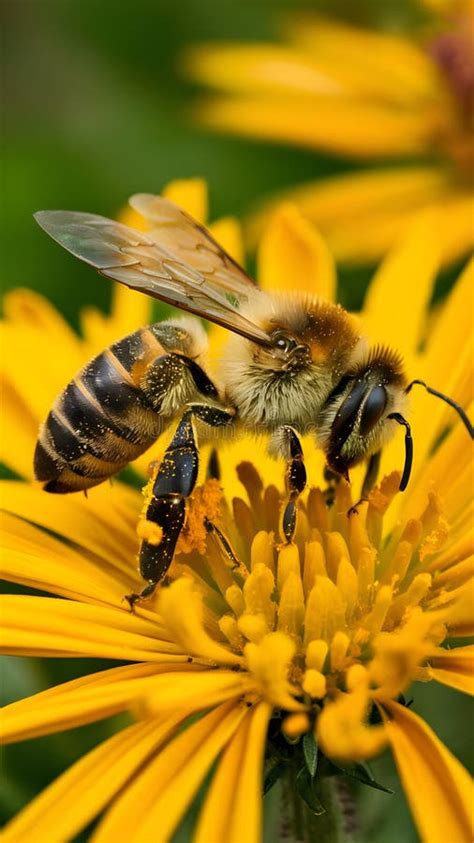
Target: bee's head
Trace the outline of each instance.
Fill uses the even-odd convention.
[[[349,469],[369,455],[375,453],[393,433],[396,427],[397,420],[394,416],[402,411],[406,401],[405,395],[406,381],[402,368],[401,357],[386,349],[376,347],[368,359],[353,371],[343,376],[340,381],[330,394],[320,414],[321,443],[325,450],[328,464],[333,470],[347,478]]]

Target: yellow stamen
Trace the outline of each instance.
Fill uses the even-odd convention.
[[[310,593],[306,604],[305,623],[305,645],[315,638],[325,638],[328,642],[337,630],[345,627],[345,613],[342,598],[335,584],[327,577],[317,576],[315,585]]]
[[[324,549],[320,541],[311,541],[306,544],[303,577],[304,590],[306,598],[315,583],[316,575],[327,575]]]
[[[245,612],[251,614],[261,614],[265,619],[269,629],[273,629],[275,614],[275,603],[271,600],[275,585],[274,578],[270,569],[264,563],[257,563],[244,584],[243,593],[245,604]]]
[[[273,533],[268,533],[264,531],[259,531],[255,536],[252,543],[251,552],[251,568],[253,569],[256,564],[261,563],[265,564],[272,572],[274,575],[275,571],[274,546],[274,538]]]
[[[310,641],[306,649],[306,666],[317,671],[322,671],[329,648],[327,642],[322,639],[319,639]]]
[[[304,617],[305,609],[303,589],[301,578],[295,571],[290,573],[283,585],[280,596],[278,619],[278,629],[299,641]]]
[[[358,599],[358,577],[356,572],[349,560],[343,557],[340,562],[337,574],[337,587],[346,606],[345,612],[347,622],[351,621]]]
[[[285,718],[282,724],[282,730],[288,738],[295,738],[306,733],[310,727],[310,722],[307,714],[303,713],[294,713]]]
[[[326,693],[326,676],[314,669],[308,669],[305,673],[302,684],[303,690],[313,698],[320,699],[324,697]]]
[[[340,533],[336,532],[330,532],[327,536],[326,561],[328,574],[334,582],[336,581],[338,568],[341,561],[343,559],[349,560],[350,558],[348,547],[344,539]]]
[[[275,704],[289,710],[299,710],[304,707],[291,696],[295,690],[288,681],[288,677],[291,664],[295,651],[295,644],[288,636],[281,632],[273,632],[265,636],[259,644],[250,643],[245,646],[244,653],[249,670],[261,687],[265,696]]]
[[[300,564],[299,551],[296,544],[290,544],[282,546],[279,552],[278,557],[277,584],[278,590],[281,593],[284,583],[291,572],[300,575]]]
[[[237,623],[239,630],[247,640],[256,643],[260,642],[269,632],[269,627],[265,617],[262,613],[248,613],[241,616]]]
[[[350,641],[349,637],[343,631],[339,631],[335,633],[330,646],[330,659],[332,671],[336,672],[342,670],[345,664],[346,656]]]
[[[227,589],[225,593],[226,601],[236,616],[239,617],[245,610],[245,602],[242,590],[240,587],[235,584]]]
[[[223,615],[219,620],[218,624],[221,631],[225,636],[234,650],[241,651],[244,645],[244,639],[239,630],[237,620],[231,615]]]

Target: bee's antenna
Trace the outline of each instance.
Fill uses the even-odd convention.
[[[413,460],[413,440],[411,434],[411,427],[407,420],[400,414],[395,412],[388,415],[388,418],[393,420],[405,427],[405,462],[402,476],[400,482],[399,491],[403,492],[406,488],[408,484],[411,472]]]
[[[408,394],[414,385],[421,385],[432,395],[439,398],[456,410],[464,424],[471,437],[474,438],[474,428],[464,410],[457,402],[435,389],[428,386],[423,380],[415,379],[409,384],[405,390],[405,393]]]

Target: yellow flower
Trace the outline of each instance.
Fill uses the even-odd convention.
[[[286,193],[321,230],[336,257],[347,262],[368,262],[381,256],[409,226],[414,215],[422,208],[436,209],[445,262],[468,252],[473,242],[472,181],[473,177],[472,104],[474,81],[471,14],[465,1],[438,11],[438,15],[418,38],[361,29],[338,21],[307,14],[291,18],[285,29],[286,43],[209,43],[192,49],[184,59],[185,71],[196,81],[215,89],[219,93],[198,103],[194,111],[199,123],[217,130],[320,150],[361,162],[382,162],[377,166],[302,185]],[[265,212],[250,220],[249,235],[253,241],[260,230]]]
[[[244,439],[219,450],[223,491],[215,480],[204,479],[193,496],[184,537],[170,571],[172,582],[130,615],[122,596],[140,586],[135,566],[143,496],[122,483],[90,490],[89,495],[47,496],[31,481],[3,481],[4,577],[55,596],[7,595],[2,598],[3,651],[13,655],[113,657],[131,663],[82,677],[5,707],[2,722],[3,741],[13,742],[70,728],[129,710],[137,720],[81,758],[13,819],[4,832],[5,841],[26,841],[71,838],[104,811],[93,840],[168,841],[209,771],[213,772],[193,840],[251,842],[261,840],[263,767],[274,765],[286,745],[293,771],[312,735],[335,768],[370,757],[390,744],[423,841],[470,841],[470,780],[465,770],[401,696],[413,681],[435,680],[462,691],[472,691],[472,648],[441,646],[472,631],[470,470],[465,429],[443,404],[420,394],[414,402],[415,469],[407,493],[397,494],[399,473],[390,471],[357,514],[347,517],[353,494],[345,480],[339,484],[334,505],[328,508],[320,488],[322,457],[304,442],[311,488],[302,499],[294,544],[282,544],[278,518],[284,498],[282,466],[263,456],[255,442]],[[402,348],[411,374],[427,378],[466,407],[469,399],[470,355],[461,350],[469,331],[472,273],[465,271],[427,331],[427,308],[439,260],[432,253],[426,222],[423,218],[380,268],[368,292],[362,318],[369,334]],[[100,340],[98,328],[93,341],[89,331],[102,320],[104,345],[127,316],[129,330],[145,299],[131,296],[122,311],[119,295],[110,319],[88,313],[82,341],[40,297],[21,291],[8,297],[3,331],[11,352],[4,364],[6,425],[11,435],[3,459],[28,479],[37,425],[58,389]],[[282,289],[298,277],[311,292],[335,295],[334,266],[321,238],[292,206],[283,206],[273,218],[260,247],[261,284]],[[203,219],[205,189],[201,182],[172,184],[167,193]],[[216,533],[204,539],[201,526],[203,515],[211,514],[235,551],[231,558]],[[224,245],[238,244],[236,224],[229,220],[216,225]],[[394,444],[385,458],[392,469],[402,465],[401,443]]]

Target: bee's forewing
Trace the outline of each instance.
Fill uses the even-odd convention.
[[[239,303],[258,294],[257,288],[243,270],[222,250],[209,233],[168,200],[142,195],[134,198],[135,207],[146,203],[147,212],[153,210],[153,230],[146,234],[104,217],[80,212],[58,211],[42,211],[34,215],[40,226],[55,240],[77,257],[93,266],[102,274],[135,289],[219,324],[260,344],[269,345],[269,338],[264,330],[238,311]]]
[[[151,225],[150,235],[161,247],[172,251],[176,258],[203,273],[209,282],[232,294],[241,302],[253,294],[256,288],[255,283],[238,264],[220,245],[212,236],[208,230],[175,204],[163,197],[151,194],[136,194],[129,199],[130,205],[142,215]]]

